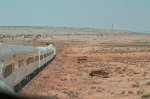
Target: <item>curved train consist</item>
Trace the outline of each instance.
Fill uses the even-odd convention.
[[[56,55],[56,51],[55,47],[51,44],[40,47],[26,46],[18,45],[4,44],[0,44],[0,78],[4,78],[7,84],[11,88],[15,91],[18,92],[22,87],[23,86],[28,82],[38,73],[42,70],[42,68],[46,66],[55,56]]]

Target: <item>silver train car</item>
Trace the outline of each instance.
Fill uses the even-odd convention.
[[[19,45],[4,44],[0,44],[0,78],[4,78],[8,86],[16,92],[17,92],[37,74],[49,63],[50,63],[53,58],[54,58],[56,54],[56,50],[54,46],[52,44],[46,45],[42,47],[25,46]]]

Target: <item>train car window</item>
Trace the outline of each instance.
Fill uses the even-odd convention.
[[[8,67],[7,65],[3,72],[4,77],[6,78],[10,75],[12,74],[13,70],[13,64],[9,64]]]
[[[46,54],[44,54],[44,58],[46,58]]]
[[[19,69],[20,67],[24,66],[24,60],[22,60],[18,61],[18,65],[17,63]]]
[[[43,58],[43,55],[40,55],[40,60],[44,59]]]
[[[47,58],[49,55],[49,53],[47,53]]]
[[[53,51],[49,53],[51,54],[49,55],[51,55],[55,52]]]
[[[39,56],[36,56],[36,61],[40,60],[39,59]]]
[[[33,63],[33,56],[32,58],[28,58],[27,61],[27,65]]]

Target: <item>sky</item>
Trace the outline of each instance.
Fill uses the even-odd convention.
[[[145,32],[150,31],[150,0],[0,0],[0,26],[44,26],[65,27],[86,28],[112,29],[112,23],[114,29],[124,30],[128,30],[140,32]]]

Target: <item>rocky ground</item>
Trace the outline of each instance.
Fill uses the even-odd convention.
[[[0,27],[0,43],[12,43],[16,44],[27,45],[40,46],[46,43],[52,43],[56,46],[57,54],[54,60],[23,88],[18,94],[23,97],[43,99],[139,99],[143,98],[148,99],[150,98],[150,44],[150,35],[142,35],[134,32],[119,30],[90,29],[72,28],[68,28],[64,27],[60,28],[50,27]]]
[[[137,99],[146,98],[146,99],[150,98],[150,72],[149,74],[150,68],[150,36],[143,36],[123,36],[91,37],[87,36],[82,38],[81,36],[75,37],[70,37],[72,36],[66,37],[66,36],[62,39],[58,39],[61,37],[56,37],[57,39],[55,44],[57,48],[57,55],[53,61],[19,92],[19,96],[25,96],[33,98],[68,99]]]

